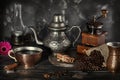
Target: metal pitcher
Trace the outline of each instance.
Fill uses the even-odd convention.
[[[107,61],[107,67],[109,71],[114,73],[119,72],[120,72],[120,42],[108,42],[107,45],[109,49],[109,55]]]

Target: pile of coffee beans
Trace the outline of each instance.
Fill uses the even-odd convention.
[[[75,69],[83,71],[96,71],[103,70],[106,68],[104,67],[103,66],[104,61],[105,62],[104,58],[101,53],[101,52],[97,50],[93,50],[93,52],[92,50],[89,56],[88,56],[85,54],[79,54],[79,55],[76,59],[74,65],[75,63]]]

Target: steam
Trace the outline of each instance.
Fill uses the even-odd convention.
[[[60,4],[59,4],[62,9],[67,9],[68,8],[67,1],[65,0],[61,0]]]
[[[108,8],[108,4],[107,4],[101,7],[103,8],[100,9],[104,10],[102,9],[107,9]]]
[[[73,0],[74,2],[75,3],[80,4],[82,0]]]

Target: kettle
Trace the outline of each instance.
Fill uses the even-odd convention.
[[[30,28],[33,32],[35,36],[36,43],[41,45],[42,44],[44,43],[44,45],[50,48],[53,52],[53,53],[57,54],[55,53],[61,52],[65,52],[63,51],[67,50],[68,47],[70,47],[71,42],[66,35],[65,30],[66,32],[66,27],[64,19],[64,16],[61,14],[55,14],[53,18],[53,20],[49,27],[48,26],[49,32],[49,33],[45,38],[43,42],[39,41],[38,41],[36,33],[34,29],[32,28]],[[75,42],[77,41],[81,33],[81,31],[80,26],[72,26],[68,31],[70,32],[73,28],[77,28],[79,31],[79,33],[77,37],[73,43],[72,43],[74,47]]]

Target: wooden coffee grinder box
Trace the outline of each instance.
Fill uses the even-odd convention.
[[[82,36],[81,45],[78,45],[77,48],[77,52],[81,52],[80,53],[85,51],[82,50],[86,50],[92,47],[100,46],[100,45],[104,44],[106,40],[106,36],[107,32],[102,30],[103,28],[103,23],[99,21],[99,19],[104,18],[107,16],[107,10],[101,10],[102,13],[103,14],[97,17],[94,16],[92,20],[91,18],[91,20],[87,22],[87,30],[83,32],[82,31]],[[90,46],[89,48],[87,47]]]
[[[99,35],[86,33],[84,31],[82,34],[82,44],[93,46],[98,46],[105,43],[106,35],[108,33],[104,32],[103,32]]]

